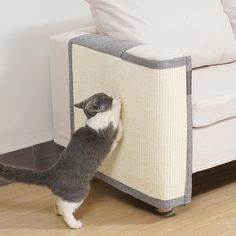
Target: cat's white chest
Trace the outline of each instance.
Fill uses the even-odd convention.
[[[119,121],[118,132],[117,130],[117,135],[112,144],[109,154],[108,153],[107,157],[110,157],[111,154],[117,146],[117,145],[119,142],[122,136],[123,132],[123,127],[121,121]]]

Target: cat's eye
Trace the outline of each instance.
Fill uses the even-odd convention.
[[[93,106],[94,111],[95,110],[99,110],[99,106],[96,104],[94,105]]]

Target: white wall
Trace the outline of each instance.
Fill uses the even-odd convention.
[[[58,33],[88,24],[90,18],[87,4],[81,0],[0,0],[0,153],[4,153],[53,139],[52,124],[52,110],[50,92],[49,67],[49,37]]]

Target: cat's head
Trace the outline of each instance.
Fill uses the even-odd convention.
[[[74,106],[83,110],[88,119],[89,119],[99,113],[108,111],[108,110],[112,109],[113,98],[103,93],[98,93],[79,103],[74,105]]]

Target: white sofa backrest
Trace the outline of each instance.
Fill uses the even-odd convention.
[[[236,38],[236,0],[221,0],[222,3],[225,11],[228,16],[230,21],[235,35],[235,40]]]

